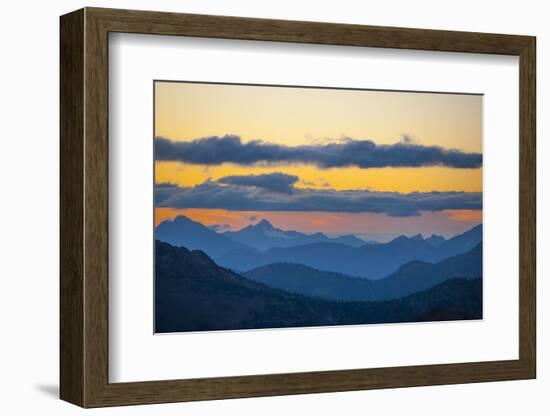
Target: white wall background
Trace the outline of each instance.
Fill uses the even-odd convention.
[[[0,183],[3,197],[0,206],[0,315],[2,340],[0,344],[0,409],[4,415],[37,414],[73,415],[84,411],[57,399],[58,391],[58,119],[59,56],[58,16],[83,6],[97,6],[288,19],[536,35],[538,39],[538,213],[538,300],[539,360],[537,380],[345,393],[311,395],[91,410],[87,414],[152,415],[174,414],[183,415],[247,415],[312,414],[321,415],[370,413],[440,415],[516,414],[545,415],[550,407],[547,396],[550,386],[550,363],[544,350],[548,340],[548,329],[542,331],[549,311],[543,304],[550,299],[544,275],[549,264],[542,254],[550,235],[550,225],[542,217],[542,212],[549,209],[548,192],[542,192],[550,170],[542,166],[550,161],[550,145],[546,144],[544,128],[545,102],[550,100],[550,89],[545,64],[550,54],[550,30],[545,2],[527,0],[511,2],[502,0],[445,2],[416,0],[364,2],[348,0],[330,1],[281,0],[275,1],[232,0],[223,2],[214,0],[159,0],[83,1],[54,0],[47,2],[31,1],[5,2],[0,17],[2,59],[0,63],[0,118],[1,122]]]

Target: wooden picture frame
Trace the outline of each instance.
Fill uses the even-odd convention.
[[[337,24],[92,8],[86,8],[62,16],[60,21],[61,39],[60,61],[61,73],[60,109],[61,153],[60,331],[60,398],[83,407],[93,407],[328,392],[536,378],[535,273],[536,234],[535,65],[536,42],[534,37],[524,36]],[[305,43],[492,54],[519,56],[520,185],[519,356],[517,360],[347,370],[127,383],[110,383],[108,377],[108,67],[108,36],[110,32]]]

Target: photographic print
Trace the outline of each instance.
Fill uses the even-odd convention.
[[[154,81],[155,256],[155,333],[469,320],[482,319],[483,294],[482,287],[482,95],[427,92],[165,81]]]

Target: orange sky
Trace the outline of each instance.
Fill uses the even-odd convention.
[[[270,221],[276,227],[287,230],[294,230],[306,233],[322,232],[328,234],[354,234],[369,238],[384,240],[390,239],[398,235],[414,235],[420,233],[427,237],[433,234],[441,234],[447,237],[460,233],[480,223],[482,214],[480,210],[448,210],[437,212],[422,212],[421,217],[389,217],[383,214],[367,213],[290,212],[270,211],[232,211],[217,209],[177,209],[158,207],[156,211],[155,226],[166,220],[171,220],[180,215],[184,215],[193,220],[208,226],[219,225],[222,231],[232,231],[240,229],[252,223],[256,223],[263,219]]]
[[[378,144],[394,144],[407,134],[417,143],[428,146],[434,145],[470,152],[482,152],[482,96],[470,95],[317,89],[160,82],[155,82],[155,135],[178,141],[189,141],[213,135],[237,134],[245,142],[256,139],[289,146],[322,143],[348,137],[355,139],[369,139]],[[297,176],[302,180],[295,185],[299,188],[361,189],[402,192],[457,191],[478,192],[482,191],[482,169],[460,169],[444,167],[397,168],[378,168],[362,169],[353,167],[322,169],[313,165],[299,164],[284,166],[241,166],[229,163],[213,166],[193,165],[177,162],[155,162],[155,183],[168,182],[189,187],[230,175],[245,175],[281,172]],[[457,227],[467,228],[470,222],[481,222],[481,213],[423,213],[421,217],[410,217],[403,219],[392,219],[382,214],[340,214],[318,213],[310,216],[307,222],[305,213],[271,212],[260,215],[286,229],[301,226],[302,230],[336,232],[336,228],[342,232],[361,216],[361,232],[388,227],[416,225],[416,230],[438,228],[452,234]],[[230,213],[219,210],[187,210],[188,214],[206,224],[246,225],[243,219],[260,214]],[[161,218],[169,218],[168,209],[157,209],[157,224]],[[324,224],[331,221],[335,227]],[[317,230],[312,220],[317,221]]]
[[[435,145],[471,152],[482,152],[482,96],[473,95],[439,94],[290,88],[157,82],[155,86],[155,136],[161,136],[180,141],[187,141],[214,135],[237,134],[245,141],[256,139],[293,146],[349,137],[356,139],[370,139],[379,144],[392,144],[399,141],[404,134],[424,145]],[[320,169],[311,165],[286,166],[283,172],[297,175],[304,181],[311,183],[329,183],[332,189],[365,189],[402,192],[447,190],[481,191],[481,169],[453,169],[444,167],[361,169],[353,167],[332,169]],[[227,175],[256,174],[281,171],[280,167],[223,165],[212,167],[194,166],[170,162],[160,162],[156,168],[156,182],[171,182],[186,186],[196,185],[210,177],[214,179]]]
[[[216,180],[224,176],[236,175],[259,174],[279,172],[297,176],[302,180],[295,187],[304,188],[324,189],[328,183],[330,188],[338,190],[351,189],[363,189],[400,192],[407,193],[417,191],[421,192],[458,190],[472,192],[481,192],[482,169],[454,169],[445,167],[401,168],[378,168],[362,169],[355,167],[320,169],[310,165],[299,164],[285,167],[275,166],[240,166],[232,164],[224,164],[220,166],[213,166],[192,165],[179,162],[157,162],[156,171],[156,183],[172,183],[187,187],[195,186],[209,179]]]

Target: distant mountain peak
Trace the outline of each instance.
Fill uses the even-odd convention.
[[[172,220],[166,220],[162,222],[156,227],[155,232],[156,239],[176,247],[185,247],[191,250],[201,250],[211,257],[217,257],[228,251],[241,248],[243,244],[237,243],[225,236],[183,215],[179,215]]]
[[[390,241],[390,243],[399,242],[404,242],[409,240],[409,238],[404,235],[401,235],[397,237]]]
[[[262,220],[258,222],[255,226],[255,227],[259,227],[265,229],[274,229],[273,225],[267,220],[266,219],[262,219]]]
[[[424,240],[421,234],[419,234],[421,233],[417,234],[409,238],[411,240],[422,241]]]
[[[438,247],[446,241],[446,240],[443,236],[434,234],[431,235],[431,236],[425,239],[425,241],[434,247]]]
[[[177,215],[173,220],[173,222],[195,222],[191,220],[191,219],[184,215]]]

